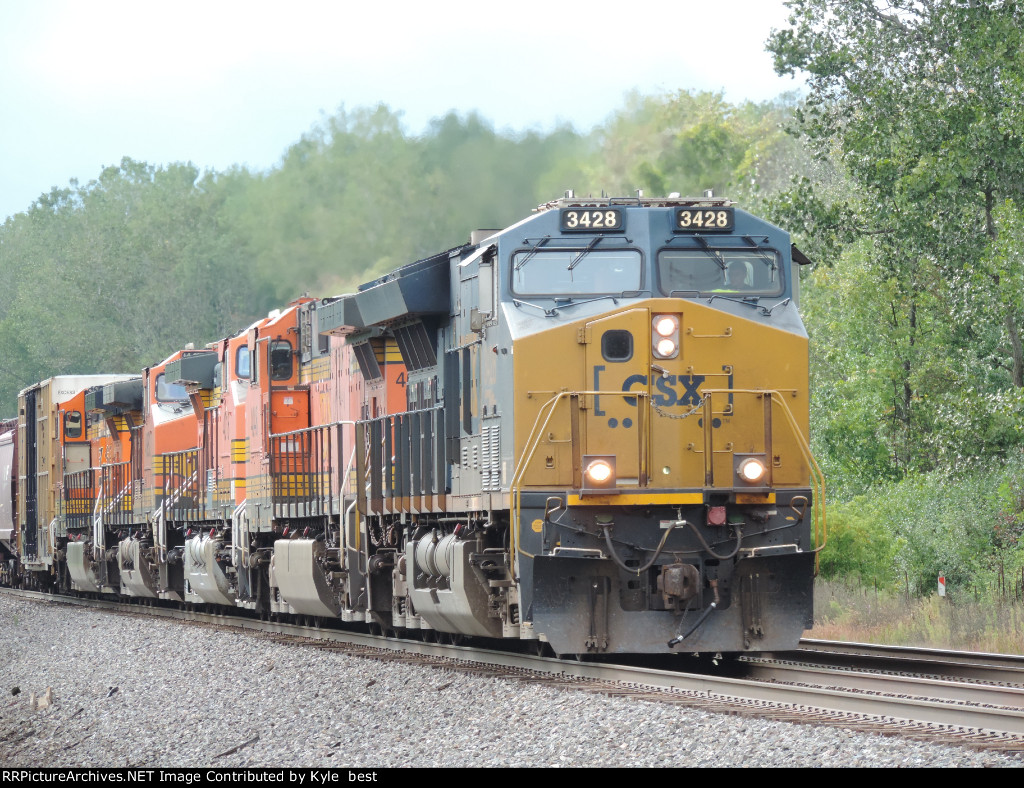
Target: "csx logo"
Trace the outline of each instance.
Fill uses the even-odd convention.
[[[699,388],[707,377],[703,375],[694,375],[678,376],[670,374],[660,375],[654,381],[655,392],[652,393],[652,402],[659,407],[669,407],[679,405],[697,405],[701,399]],[[623,392],[629,392],[635,386],[647,387],[650,379],[645,375],[635,374],[626,378],[622,387]],[[636,405],[636,397],[625,399],[631,405]]]
[[[701,402],[700,388],[706,379],[706,375],[658,375],[654,380],[654,389],[651,400],[654,405],[660,408],[678,406],[695,406]],[[643,374],[632,374],[625,378],[620,388],[624,393],[637,389],[646,389],[650,384],[650,376]],[[605,370],[605,366],[595,366],[593,370],[594,387],[598,390],[602,389],[602,374]],[[595,416],[602,416],[606,413],[601,406],[602,397],[597,397],[595,404]],[[637,406],[637,397],[624,397],[623,399],[629,406]]]

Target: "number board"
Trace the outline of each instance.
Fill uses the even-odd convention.
[[[675,209],[674,231],[679,232],[713,232],[730,231],[734,229],[735,223],[734,208],[707,208],[687,207]]]
[[[618,208],[572,208],[561,210],[561,230],[567,232],[621,231],[624,229],[623,212]]]

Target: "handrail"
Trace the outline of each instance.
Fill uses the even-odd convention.
[[[77,471],[64,473],[61,489],[59,512],[64,521],[65,527],[78,529],[87,524],[89,519],[88,502],[92,499],[96,486],[97,468],[90,467]]]
[[[105,532],[103,528],[103,513],[101,505],[102,495],[102,488],[97,492],[96,502],[94,508],[92,524],[93,528],[93,539],[92,539],[94,558],[98,557],[96,552],[105,550]]]
[[[165,495],[158,508],[152,513],[151,522],[154,534],[154,542],[158,551],[158,560],[162,563],[166,562],[167,546],[164,524],[166,519],[166,512],[176,501],[180,499],[187,487],[198,479],[198,461],[196,467],[171,494],[166,495],[166,463],[163,471]],[[164,458],[172,456],[181,456],[191,453],[196,453],[198,458],[198,449],[189,449],[184,451],[168,453],[159,456]]]
[[[338,478],[346,437],[342,428],[347,425],[355,426],[355,420],[339,420],[326,424],[313,426],[282,433],[272,433],[268,441],[268,457],[272,481],[271,498],[273,504],[303,506],[308,514],[322,514],[324,506],[333,511],[335,493],[334,484],[337,479],[339,500],[343,498],[345,477]]]
[[[159,563],[166,563],[167,553],[167,545],[164,524],[164,503],[162,502],[159,508],[152,514],[151,525],[154,537],[154,543],[157,549],[157,555]]]
[[[52,558],[55,551],[56,539],[56,532],[59,516],[55,516],[49,524],[46,531],[46,535],[48,543],[46,556]]]
[[[118,508],[118,504],[123,501],[131,495],[132,482],[130,480],[115,495],[108,499],[108,503],[105,509],[106,514],[114,511]]]
[[[317,425],[312,427],[302,428],[283,433],[272,433],[269,437],[274,438],[288,437],[299,434],[342,425],[356,425],[357,422],[353,420],[340,420],[329,423]]]
[[[819,555],[827,541],[827,520],[825,500],[825,482],[824,475],[816,461],[808,442],[781,392],[777,390],[759,389],[707,389],[702,393],[710,399],[711,394],[739,394],[768,395],[772,402],[780,405],[808,467],[816,505],[813,510],[814,530],[816,546],[813,552]]]
[[[541,405],[527,439],[526,446],[530,450],[524,451],[515,469],[510,486],[512,502],[512,513],[510,527],[510,551],[514,557],[521,553],[530,558],[536,557],[520,548],[518,540],[518,527],[521,508],[521,480],[539,445],[541,436],[547,427],[559,402],[564,398],[584,396],[606,396],[633,397],[643,400],[647,400],[649,393],[641,391],[631,391],[625,392],[621,391],[588,391],[560,392],[545,403]],[[549,411],[541,424],[541,418],[546,407]]]
[[[808,464],[812,480],[817,482],[818,486],[815,490],[815,504],[813,511],[816,541],[815,539],[816,567],[820,553],[827,543],[827,517],[825,491],[825,477],[814,457],[808,441],[803,435],[791,411],[785,401],[778,392],[772,392],[773,402],[777,396],[794,434],[797,438],[797,442]]]
[[[100,496],[106,492],[109,480],[112,487],[118,480],[118,474],[114,472],[120,467],[129,472],[123,475],[124,482],[120,490],[110,497],[103,496],[106,502],[104,513],[109,514],[118,510],[121,503],[131,498],[133,481],[130,472],[130,461],[116,463],[110,463],[100,466]]]
[[[247,498],[241,501],[234,509],[231,516],[232,542],[232,565],[236,567],[245,566],[247,569],[248,557],[248,539],[243,546],[241,536],[241,518],[246,509]],[[241,562],[236,560],[236,555],[241,555]]]

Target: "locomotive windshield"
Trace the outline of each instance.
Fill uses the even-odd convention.
[[[512,289],[519,295],[577,295],[619,293],[642,288],[642,260],[639,251],[630,250],[545,249],[517,252],[513,257]]]
[[[722,249],[703,248],[699,249],[663,249],[658,256],[658,281],[661,292],[666,295],[678,292],[721,293],[739,295],[768,296],[781,294],[783,289],[778,253],[774,250],[764,249]]]

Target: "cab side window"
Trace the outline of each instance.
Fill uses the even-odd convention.
[[[248,346],[242,345],[237,350],[235,361],[235,376],[240,379],[248,379],[250,376],[250,355]]]
[[[64,414],[64,432],[65,438],[72,439],[78,439],[82,437],[83,431],[83,422],[81,412],[77,411],[66,411]]]
[[[158,402],[184,402],[188,401],[188,394],[186,389],[183,385],[176,383],[166,383],[164,374],[160,373],[156,379],[156,398]]]
[[[292,377],[293,361],[292,344],[286,340],[274,340],[270,346],[270,361],[271,379],[278,381],[288,380]]]

